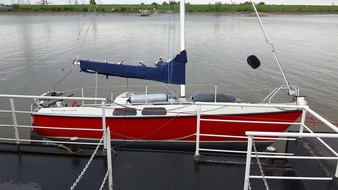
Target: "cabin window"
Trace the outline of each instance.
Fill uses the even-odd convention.
[[[114,108],[113,115],[118,116],[134,115],[138,114],[137,113],[136,109],[132,108],[116,108],[115,110]]]
[[[150,107],[148,108],[144,108],[142,111],[142,115],[166,115],[167,113],[166,109],[163,107]]]

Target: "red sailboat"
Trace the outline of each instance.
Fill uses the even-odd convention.
[[[193,143],[196,138],[196,126],[200,122],[201,133],[223,135],[223,137],[210,136],[202,136],[200,140],[207,144],[223,144],[229,142],[241,142],[246,141],[244,137],[246,131],[257,131],[284,132],[303,112],[295,106],[306,104],[302,97],[298,97],[298,91],[291,87],[282,71],[289,93],[292,97],[292,102],[276,104],[265,103],[248,103],[240,102],[231,94],[197,94],[187,101],[185,97],[185,66],[187,62],[187,53],[185,49],[184,28],[184,1],[181,1],[180,9],[181,29],[181,52],[168,62],[159,61],[155,66],[151,67],[141,64],[136,66],[132,65],[104,62],[99,62],[84,60],[75,60],[74,64],[79,65],[81,71],[109,76],[113,76],[151,80],[166,83],[182,85],[180,99],[173,95],[163,94],[137,94],[129,92],[121,93],[111,104],[87,105],[80,105],[66,106],[57,102],[52,103],[48,100],[44,100],[42,95],[37,111],[32,114],[34,130],[37,134],[50,138],[62,138],[67,139],[74,137],[85,140],[101,139],[102,135],[102,128],[110,127],[112,141],[123,144],[131,142],[148,143],[153,145],[166,144],[185,144]],[[254,56],[248,56],[248,64],[255,69],[260,66],[260,61]],[[49,92],[44,95],[60,95],[56,92]],[[196,102],[210,102],[200,104]],[[221,120],[223,122],[215,122]]]

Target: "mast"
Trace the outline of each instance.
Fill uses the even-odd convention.
[[[180,49],[181,51],[185,50],[185,0],[181,0],[180,3]],[[180,98],[184,98],[185,99],[186,94],[185,89],[185,85],[183,84],[179,87],[181,87],[180,93]]]

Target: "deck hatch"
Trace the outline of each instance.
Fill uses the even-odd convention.
[[[166,115],[167,113],[166,109],[163,107],[147,107],[149,108],[144,108],[142,111],[142,115]]]
[[[121,116],[132,115],[136,115],[137,113],[136,109],[132,108],[116,108],[115,110],[114,108],[113,115],[116,116]]]

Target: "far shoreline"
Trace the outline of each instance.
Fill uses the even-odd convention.
[[[179,12],[179,6],[174,3],[169,6],[166,4],[146,4],[140,3],[142,4],[100,4],[99,7],[86,5],[20,5],[16,4],[10,5],[0,5],[0,14],[24,14],[28,13],[37,14],[83,14],[87,12],[95,12],[102,14],[141,14],[144,16],[148,16],[155,13],[156,14],[167,13],[168,9],[172,12]],[[316,14],[338,14],[338,6],[332,5],[331,6],[323,5],[267,5],[263,2],[256,4],[257,11],[263,15],[283,15]],[[235,4],[225,4],[219,3],[203,5],[199,4],[193,4],[187,3],[185,8],[187,14],[253,14],[254,12],[251,3]]]
[[[0,15],[15,15],[19,16],[32,15],[40,16],[47,15],[63,15],[67,16],[76,15],[82,15],[87,13],[88,12],[72,11],[74,12],[68,11],[59,11],[55,12],[47,11],[37,11],[39,12],[33,11],[0,11]],[[273,15],[337,15],[338,13],[338,12],[303,12],[299,11],[301,12],[259,12],[260,16],[263,17]],[[239,12],[232,13],[230,12],[187,12],[186,15],[238,15],[255,16],[255,13],[251,12],[250,13],[246,12],[247,13]],[[141,16],[142,14],[143,13],[131,12],[98,12],[95,14],[100,15],[107,15],[111,14],[120,15],[130,15]],[[156,14],[167,14],[166,10]],[[152,16],[152,14],[150,14],[146,16]]]

